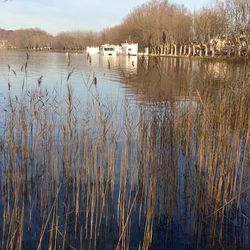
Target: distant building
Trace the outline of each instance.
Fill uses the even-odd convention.
[[[129,43],[125,42],[127,43],[122,43],[121,46],[121,53],[127,55],[137,55],[138,53],[138,43]]]
[[[106,56],[115,56],[120,53],[120,46],[116,45],[112,45],[106,44],[105,45],[101,45],[100,50],[100,54]]]
[[[100,50],[99,47],[87,47],[86,50],[86,52],[90,54],[90,55],[94,54],[98,54]]]
[[[127,43],[122,43],[121,46],[117,45],[113,45],[107,44],[101,46],[100,49],[100,54],[105,55],[112,56],[120,54],[127,55],[138,55],[138,44],[136,43],[129,43],[125,42]]]

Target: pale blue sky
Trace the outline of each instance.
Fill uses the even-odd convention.
[[[55,34],[62,31],[75,30],[93,30],[97,31],[120,23],[122,20],[132,9],[141,4],[147,2],[146,0],[127,0],[123,1],[113,0],[39,0],[13,0],[4,3],[0,0],[0,28],[11,29],[38,27],[49,32],[50,33]],[[171,0],[170,2],[181,4],[183,4],[188,8],[192,10],[197,9],[211,2],[211,0]]]

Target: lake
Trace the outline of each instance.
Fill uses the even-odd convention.
[[[88,58],[86,54],[75,54],[35,52],[0,51],[0,241],[1,249],[195,249],[249,249],[250,187],[250,89],[247,64],[191,58],[128,57],[124,56],[110,57],[95,55]]]
[[[112,57],[106,57],[99,55],[91,55],[91,64],[87,59],[86,54],[70,54],[70,65],[68,65],[69,59],[65,53],[29,52],[29,58],[27,70],[27,87],[30,88],[37,85],[37,81],[42,75],[42,86],[50,90],[61,85],[66,90],[67,78],[68,74],[73,70],[70,80],[77,98],[85,101],[88,94],[97,94],[101,96],[103,100],[108,100],[113,99],[114,102],[120,102],[123,100],[128,99],[137,103],[148,104],[173,98],[180,99],[193,99],[196,95],[196,90],[201,88],[200,82],[207,78],[213,78],[223,80],[242,79],[244,76],[244,66],[241,64],[228,64],[224,62],[207,62],[199,60],[191,60],[184,58],[142,58],[122,56]],[[5,95],[8,91],[8,80],[11,85],[11,93],[14,95],[20,95],[23,79],[25,76],[25,71],[21,72],[21,67],[25,65],[26,59],[26,52],[6,51],[0,51],[0,78],[1,96]],[[95,76],[97,80],[96,84],[92,84]],[[8,64],[11,68],[9,72],[8,68]]]

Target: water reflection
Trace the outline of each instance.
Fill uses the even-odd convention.
[[[98,56],[99,60],[99,67],[112,70],[110,69],[116,70],[121,69],[119,70],[124,70],[125,73],[132,74],[137,74],[137,68],[138,60],[137,56]]]
[[[18,97],[13,99],[13,105],[6,110],[5,117],[0,124],[0,211],[3,216],[0,220],[3,229],[0,238],[0,246],[7,246],[22,240],[24,248],[36,248],[43,236],[42,248],[55,248],[64,244],[68,247],[79,249],[84,245],[83,249],[108,248],[114,249],[121,244],[123,248],[148,249],[150,245],[154,249],[202,249],[232,246],[237,247],[249,245],[248,229],[249,197],[242,196],[241,187],[249,189],[247,170],[249,142],[249,117],[246,112],[250,103],[242,88],[238,96],[234,94],[240,84],[224,91],[223,87],[231,80],[240,80],[244,73],[242,65],[216,64],[195,60],[172,58],[105,57],[97,55],[88,60],[85,55],[72,55],[69,62],[65,54],[31,53],[27,76],[18,69],[17,77],[6,65],[10,64],[15,71],[25,62],[26,54],[22,53],[23,59],[13,60],[14,52],[7,52],[0,68],[1,76],[1,99],[8,93],[8,80],[11,85],[11,93],[22,94],[22,78],[29,88],[37,84],[37,78],[43,75],[43,92],[26,93],[27,102],[19,102]],[[93,98],[92,109],[79,113],[80,108],[72,103],[72,96],[66,95],[67,81],[74,91],[74,95],[84,105],[89,95]],[[63,96],[62,100],[56,91],[47,95],[44,88],[53,89],[57,80]],[[208,105],[201,105],[200,92]],[[134,107],[127,105],[117,108],[125,100]],[[18,233],[20,227],[24,235]],[[239,101],[239,105],[231,105]],[[3,110],[0,104],[1,115]]]
[[[74,71],[70,80],[72,84],[76,94],[81,99],[85,99],[90,92],[97,92],[104,100],[107,96],[116,98],[118,94],[120,100],[126,99],[147,105],[156,103],[172,99],[193,99],[197,91],[204,87],[203,83],[210,79],[216,79],[219,87],[227,81],[231,81],[243,79],[245,72],[244,65],[221,62],[208,62],[200,60],[191,60],[187,58],[156,58],[125,56],[110,56],[92,55],[90,62],[85,54],[73,55],[70,56],[70,65],[68,62],[68,57],[63,53],[47,53],[35,52],[30,54],[30,58],[27,71],[28,73],[27,77],[28,87],[37,84],[37,79],[43,75],[43,86],[51,90],[56,85],[62,85],[64,92],[69,72]],[[16,95],[20,94],[22,82],[25,75],[21,70],[22,65],[24,65],[26,58],[26,53],[22,52],[6,51],[1,51],[0,72],[0,80],[1,94],[8,94],[8,80],[11,85],[12,93]],[[93,81],[94,76],[97,81],[96,88],[88,88]],[[11,65],[11,71],[8,70],[8,65]]]
[[[197,91],[201,91],[205,86],[203,85],[212,80],[218,84],[214,89],[219,88],[229,81],[242,81],[245,73],[244,65],[239,64],[215,63],[198,60],[192,60],[180,58],[149,58],[146,63],[139,58],[137,74],[132,78],[130,77],[125,79],[127,91],[126,93],[130,98],[135,99],[143,104],[151,104],[158,103],[173,99],[181,99],[185,100],[190,99],[194,99],[197,95]]]

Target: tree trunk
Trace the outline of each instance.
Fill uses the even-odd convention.
[[[174,44],[174,55],[177,56],[178,56],[177,44]]]
[[[152,49],[152,53],[154,56],[155,52],[155,47],[153,45]]]
[[[197,55],[196,54],[196,47],[197,46],[193,45],[193,50],[192,48],[193,56]]]
[[[212,46],[212,50],[211,48],[212,53],[212,57],[216,56],[215,55],[215,48],[213,44]]]
[[[165,47],[165,53],[167,56],[168,52],[168,44],[166,44]]]
[[[171,55],[174,55],[174,47],[171,43]]]
[[[239,45],[238,50],[238,56],[241,56],[242,47],[243,46]]]
[[[232,48],[231,43],[228,47],[227,54],[228,58],[229,57],[231,56],[231,52]]]
[[[199,52],[199,56],[202,57],[203,55],[203,46],[201,44]]]
[[[171,52],[171,44],[168,44],[167,47],[167,54],[169,55]]]
[[[192,50],[192,46],[190,44],[188,48],[188,52],[187,56],[191,56]]]
[[[209,44],[205,44],[205,56],[207,57],[209,52],[208,45]]]
[[[187,46],[185,44],[184,47],[183,55],[186,56],[186,54]]]
[[[179,54],[181,57],[183,54],[183,45],[180,45],[180,49]]]
[[[162,56],[164,53],[163,45],[160,45],[160,52]]]

